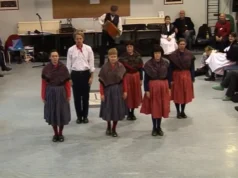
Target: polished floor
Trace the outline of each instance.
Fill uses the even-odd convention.
[[[66,138],[65,143],[51,143],[52,132],[51,127],[46,124],[43,119],[43,104],[40,98],[40,78],[41,68],[32,68],[32,64],[22,64],[20,65],[13,65],[13,70],[6,74],[4,78],[0,78],[0,178],[238,178],[238,113],[234,109],[235,104],[231,102],[225,102],[220,99],[224,96],[224,92],[215,91],[211,89],[215,82],[204,82],[203,77],[197,78],[194,85],[196,98],[186,109],[189,118],[185,120],[177,120],[175,117],[176,114],[174,105],[171,102],[171,114],[169,119],[163,120],[162,125],[165,135],[164,137],[151,137],[151,128],[152,125],[150,116],[140,115],[137,109],[136,114],[139,119],[133,122],[124,120],[118,124],[118,133],[121,137],[115,138],[108,137],[104,134],[106,125],[102,120],[98,118],[99,113],[99,109],[94,107],[90,108],[90,123],[86,125],[77,125],[73,101],[71,101],[72,121],[69,126],[65,127],[64,134]],[[97,74],[95,74],[95,79],[91,90],[98,90]]]

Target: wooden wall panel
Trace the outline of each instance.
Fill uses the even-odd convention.
[[[75,18],[93,18],[101,16],[102,14],[110,11],[110,6],[113,5],[118,5],[119,7],[118,14],[121,16],[130,16],[130,0],[100,0],[100,4],[90,4],[90,0],[52,0],[53,10],[53,17],[54,19]]]

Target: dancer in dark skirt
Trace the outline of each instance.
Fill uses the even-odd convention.
[[[119,62],[118,61],[118,56],[117,49],[113,48],[108,51],[109,62],[105,63],[102,67],[99,74],[100,87],[101,101],[100,116],[103,120],[107,121],[108,127],[107,125],[106,135],[113,135],[111,136],[116,137],[118,136],[116,130],[117,122],[120,120],[124,119],[127,113],[127,109],[125,100],[127,97],[127,90],[126,83],[124,79],[124,74],[125,76],[126,71],[125,67]],[[113,121],[113,126],[111,129],[111,121]]]
[[[71,119],[70,109],[70,105],[69,103],[71,95],[71,86],[69,81],[70,79],[68,70],[64,64],[59,61],[59,55],[57,51],[53,50],[50,55],[51,62],[45,66],[42,72],[42,84],[41,93],[42,99],[44,103],[44,118],[47,123],[52,126],[54,131],[54,135],[52,141],[57,143],[57,141],[62,142],[64,141],[63,131],[64,125],[68,125]]]
[[[185,107],[187,103],[191,102],[194,97],[193,83],[194,79],[194,62],[195,58],[193,54],[188,50],[186,48],[186,42],[184,39],[180,39],[178,43],[178,50],[177,50],[170,55],[170,67],[171,71],[170,78],[172,85],[171,84],[172,89],[171,94],[171,100],[173,100],[175,104],[177,112],[177,118],[179,119],[183,118],[187,118],[187,117],[185,113]],[[180,111],[180,107],[181,105],[181,109]]]
[[[144,86],[145,94],[142,102],[141,113],[146,114],[151,114],[152,116],[152,121],[153,125],[152,136],[156,136],[158,135],[163,136],[164,134],[161,128],[161,121],[163,116],[163,118],[167,118],[169,117],[170,107],[170,94],[169,89],[168,74],[169,62],[166,58],[162,58],[163,54],[163,50],[162,47],[156,45],[154,48],[152,59],[151,59],[145,64],[144,69],[145,74],[144,81]]]
[[[125,81],[127,85],[127,93],[128,95],[126,101],[129,112],[127,119],[130,120],[135,120],[137,119],[134,114],[134,109],[139,107],[142,101],[142,95],[141,86],[143,78],[143,71],[142,73],[143,62],[139,53],[134,50],[134,43],[131,41],[127,41],[126,46],[127,52],[125,53],[121,56],[119,61],[123,64],[126,69]]]

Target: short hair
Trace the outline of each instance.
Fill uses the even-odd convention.
[[[110,50],[109,48],[108,55],[108,56],[113,55],[118,55],[118,52],[116,48],[111,48]]]
[[[129,45],[134,46],[136,44],[131,40],[127,41],[126,41],[125,45],[128,46]]]
[[[82,31],[76,30],[73,35],[73,37],[75,40],[77,35],[83,36],[82,37],[84,40],[84,33]]]
[[[187,43],[185,39],[184,38],[180,38],[178,41],[178,45],[179,44],[182,42],[183,42]]]
[[[205,50],[210,51],[214,50],[214,48],[210,46],[206,46],[205,49]]]
[[[55,52],[59,54],[59,53],[56,49],[52,49],[50,52],[50,57],[51,55],[51,54]]]
[[[237,34],[235,32],[231,32],[229,35],[235,38],[237,37]]]
[[[184,13],[185,15],[185,10],[180,10],[180,13]]]
[[[162,57],[164,55],[164,51],[162,47],[160,45],[156,44],[155,44],[152,51],[152,57],[154,57],[154,53],[158,52],[162,53],[161,54]]]
[[[166,15],[164,19],[166,20],[167,18],[171,19],[170,16],[167,15],[167,17]]]
[[[114,12],[118,11],[118,6],[114,5],[112,5],[110,9],[113,13]]]

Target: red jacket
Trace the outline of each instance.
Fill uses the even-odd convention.
[[[230,22],[227,21],[223,24],[218,21],[216,24],[215,29],[215,35],[219,37],[226,37],[226,36],[228,37],[231,32],[231,27]]]

